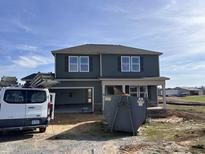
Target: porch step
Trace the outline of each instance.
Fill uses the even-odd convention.
[[[154,118],[163,118],[167,117],[167,110],[161,107],[148,107],[147,110],[147,117]]]

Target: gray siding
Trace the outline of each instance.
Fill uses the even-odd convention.
[[[121,55],[110,55],[106,54],[108,55],[102,55],[102,65],[103,63],[102,72],[102,77],[107,78],[130,78],[151,77],[158,77],[159,75],[159,56],[157,55],[141,55],[141,71],[139,72],[121,72],[121,63],[120,59]],[[58,79],[62,79],[85,78],[99,78],[100,76],[100,56],[98,55],[89,55],[90,57],[90,72],[68,72],[68,60],[66,63],[66,60],[69,55],[63,54],[57,54],[56,57],[56,78]]]
[[[64,54],[56,54],[56,61],[55,65],[56,69],[56,78],[59,79],[65,78],[69,79],[78,78],[95,78],[99,77],[100,66],[99,65],[100,62],[99,57],[98,55],[89,55],[90,59],[90,72],[68,72],[68,56],[70,55]],[[80,56],[82,55],[78,55],[76,56]]]
[[[56,90],[52,90],[53,93],[54,91],[56,95],[55,100],[56,98],[56,105],[60,105],[75,104],[81,104],[88,103],[88,94],[87,89],[54,89]]]
[[[158,77],[159,75],[159,57],[157,56],[148,55],[144,56],[140,56],[141,58],[141,71],[139,72],[121,72],[121,65],[120,60],[121,55],[103,55],[103,62],[102,60],[103,66],[103,77],[107,78],[111,77],[118,78],[129,78],[148,77]]]
[[[89,81],[86,82],[86,81],[81,82],[83,81],[79,81],[69,82],[64,81],[62,82],[61,82],[55,85],[55,87],[94,87],[94,101],[95,113],[97,110],[97,112],[102,110],[102,96],[101,83],[98,81],[94,82],[96,81],[91,82]],[[65,99],[64,97],[60,99]],[[81,95],[77,96],[80,97],[81,97]]]

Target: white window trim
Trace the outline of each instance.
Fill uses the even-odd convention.
[[[130,56],[121,56],[121,72],[130,72]],[[124,58],[129,58],[129,70],[123,70],[123,66],[122,68],[123,64],[122,59]]]
[[[140,56],[131,56],[130,62],[131,64],[131,72],[140,72],[141,71],[140,62],[141,64],[140,60]],[[134,70],[133,68],[133,64],[138,65],[139,65],[139,69],[138,70]],[[139,62],[140,63],[133,63],[132,60],[134,58],[138,58]]]
[[[130,85],[129,86],[129,94],[133,95],[131,94],[137,94],[137,97],[140,97],[140,94],[143,93],[144,93],[147,98],[148,98],[148,86],[142,86],[145,87],[145,91],[143,92],[140,91],[140,86]],[[137,89],[137,91],[135,92],[131,92],[130,88],[132,87],[136,87]]]
[[[78,72],[79,68],[78,70],[78,56],[69,56],[69,65],[68,63],[69,67],[69,72]],[[77,58],[77,71],[71,71],[71,68],[70,65],[71,67],[70,63],[71,65],[70,60],[72,58]]]
[[[89,58],[89,56],[80,56],[79,59],[79,71],[82,72],[89,72],[89,70],[90,64],[89,63],[90,63]],[[88,66],[88,70],[86,71],[82,71],[81,68],[81,58],[83,57],[84,58],[88,58],[88,64],[87,63]],[[84,63],[84,65],[85,65],[85,64]]]

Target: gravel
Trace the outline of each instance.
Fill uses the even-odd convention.
[[[140,135],[136,136],[131,136],[131,134],[121,133],[110,133],[103,123],[102,124],[103,119],[101,115],[75,114],[71,114],[67,115],[61,115],[57,116],[55,120],[48,127],[46,133],[39,133],[35,132],[33,133],[11,132],[0,136],[0,154],[8,154],[12,153],[17,154],[45,154],[50,153],[59,154],[63,153],[64,154],[102,154],[106,153],[110,154],[127,153],[153,153],[189,153],[189,149],[174,142],[166,142],[159,140],[159,142],[148,142],[144,137]],[[178,121],[180,118],[173,118]]]

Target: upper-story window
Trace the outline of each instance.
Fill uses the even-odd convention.
[[[79,64],[80,70],[80,72],[89,72],[89,56],[82,56],[78,57],[80,58],[79,62],[80,60],[80,66]]]
[[[121,71],[124,72],[130,72],[130,56],[121,56]]]
[[[131,72],[140,72],[140,57],[138,56],[131,56]]]
[[[89,56],[69,56],[69,72],[89,72]]]
[[[140,72],[140,57],[138,56],[121,56],[121,72]]]
[[[69,56],[69,72],[78,72],[78,56]]]

